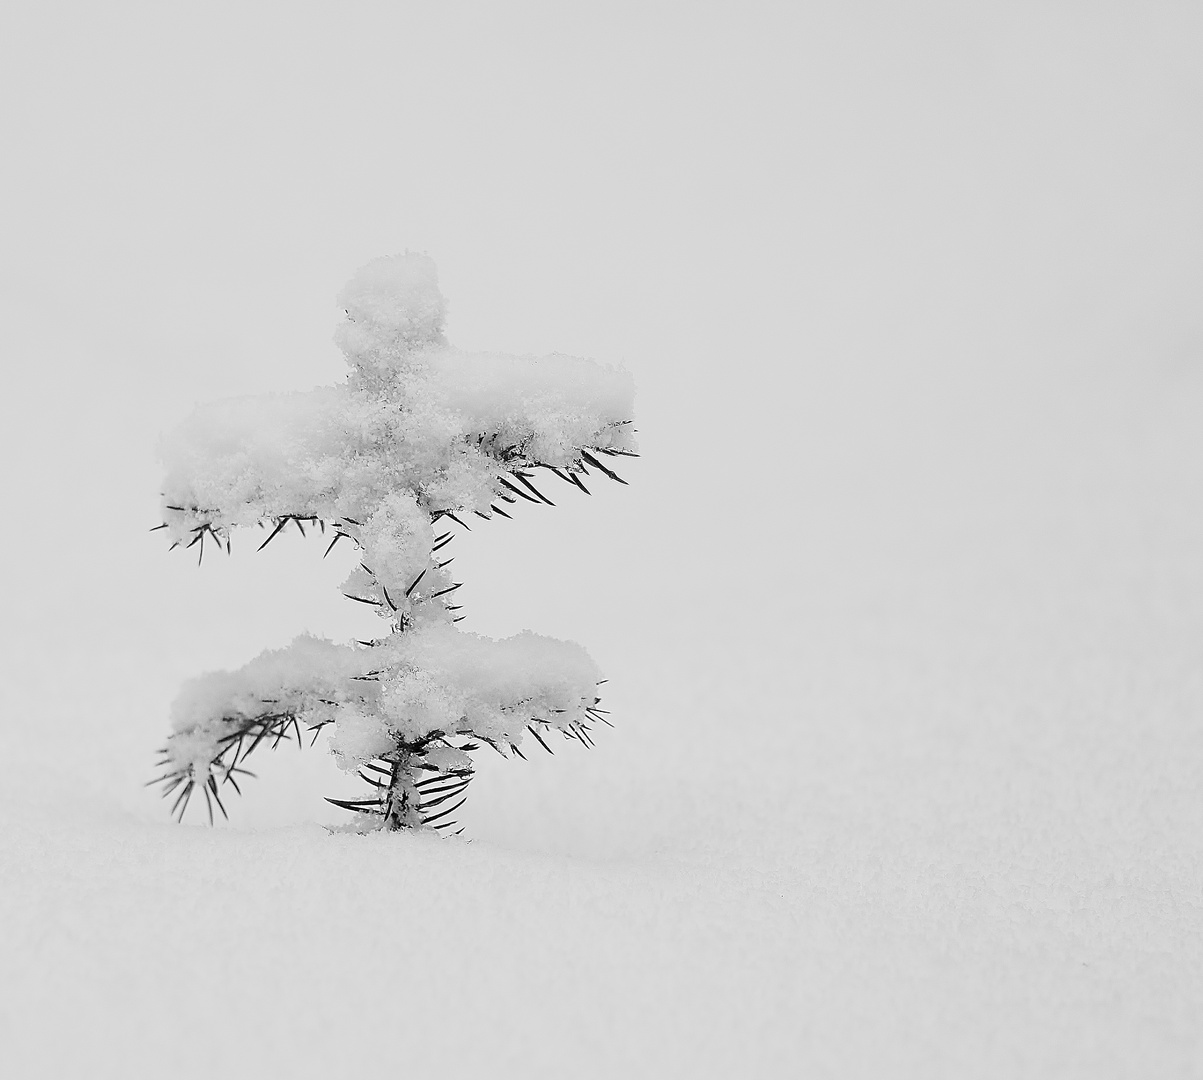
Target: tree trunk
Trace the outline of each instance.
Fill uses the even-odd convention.
[[[388,830],[396,830],[419,827],[424,823],[419,810],[420,794],[415,785],[416,780],[411,767],[413,753],[407,748],[401,748],[386,757],[392,767],[392,774],[385,799],[383,827]]]

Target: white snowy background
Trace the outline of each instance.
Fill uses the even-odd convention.
[[[10,4],[0,18],[0,417],[5,521],[0,569],[0,1071],[11,1077],[796,1077],[1203,1077],[1203,16],[1195,3],[439,4]],[[336,592],[348,564],[291,534],[256,556],[254,534],[236,535],[231,558],[166,552],[157,525],[157,440],[200,401],[341,380],[335,292],[368,258],[411,248],[435,257],[457,345],[532,354],[557,350],[623,364],[635,375],[642,458],[588,499],[566,487],[457,543],[468,629],[499,636],[527,629],[582,642],[605,670],[616,729],[525,763],[483,760],[462,818],[472,842],[326,832],[345,815],[321,800],[348,787],[321,751],[267,756],[228,825],[172,824],[146,781],[180,681],[312,632],[344,640],[379,628]]]

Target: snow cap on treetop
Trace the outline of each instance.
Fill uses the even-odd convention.
[[[358,369],[377,367],[384,358],[396,358],[431,345],[446,344],[443,335],[446,301],[438,289],[436,264],[427,255],[408,254],[380,257],[369,262],[357,272],[339,294],[338,301],[347,313],[347,320],[338,329],[335,340],[350,365]]]

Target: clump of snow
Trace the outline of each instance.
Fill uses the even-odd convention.
[[[586,696],[591,701],[601,672],[581,646],[527,631],[498,641],[445,626],[432,626],[421,634],[406,635],[389,642],[390,649],[401,652],[408,664],[434,673],[441,680],[458,685],[476,702],[516,702],[526,700],[537,713],[571,713]],[[573,721],[571,717],[554,725],[563,728]]]
[[[287,648],[265,651],[236,672],[214,672],[197,677],[184,684],[171,709],[171,721],[174,732],[195,730],[218,716],[230,720],[248,719],[262,712],[265,700],[279,705],[279,711],[313,710],[316,703],[337,693],[346,680],[366,671],[364,658],[349,648],[309,635],[300,635]]]
[[[340,767],[350,772],[355,772],[364,764],[387,752],[395,744],[395,737],[384,716],[358,710],[353,704],[348,704],[337,710],[338,723],[333,726],[328,746]]]
[[[468,431],[489,433],[499,445],[520,446],[526,458],[560,467],[576,462],[575,450],[590,444],[596,433],[610,429],[606,447],[621,450],[634,450],[633,431],[622,420],[631,416],[633,405],[633,382],[627,372],[563,354],[536,357],[464,352],[448,349],[432,353],[428,384],[435,399],[462,418]]]
[[[412,492],[403,490],[386,495],[363,525],[344,524],[343,528],[372,560],[371,566],[361,565],[353,570],[342,586],[347,594],[375,600],[380,612],[396,618],[429,618],[446,620],[450,616],[445,606],[422,602],[453,585],[446,570],[440,568],[434,551],[435,537],[429,514],[421,510]]]
[[[409,254],[374,259],[358,271],[339,294],[338,301],[346,310],[347,320],[336,332],[336,341],[351,367],[370,376],[380,376],[401,365],[409,353],[424,346],[442,344],[446,302],[438,289],[436,268],[432,259],[424,255]]]

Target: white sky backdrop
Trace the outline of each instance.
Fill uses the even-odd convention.
[[[449,1075],[1203,1075],[1203,785],[1203,509],[1203,111],[1203,18],[1196,4],[196,4],[15,5],[0,16],[0,293],[4,529],[0,872],[0,1030],[28,1075],[133,1075],[188,1070],[334,1076],[368,1042],[401,1043],[414,1070]],[[336,290],[368,258],[411,248],[438,261],[452,341],[463,348],[573,353],[625,364],[635,375],[643,457],[589,500],[568,490],[458,541],[469,629],[501,636],[525,628],[582,641],[606,671],[617,726],[594,752],[484,767],[466,808],[470,848],[332,840],[311,823],[340,820],[319,798],[341,782],[320,754],[270,764],[218,834],[165,826],[166,807],[141,790],[178,681],[312,631],[343,639],[375,628],[335,591],[346,568],[294,537],[197,567],[156,538],[156,438],[200,400],[335,382],[345,371],[332,341]],[[271,1024],[247,1019],[266,1000]]]

